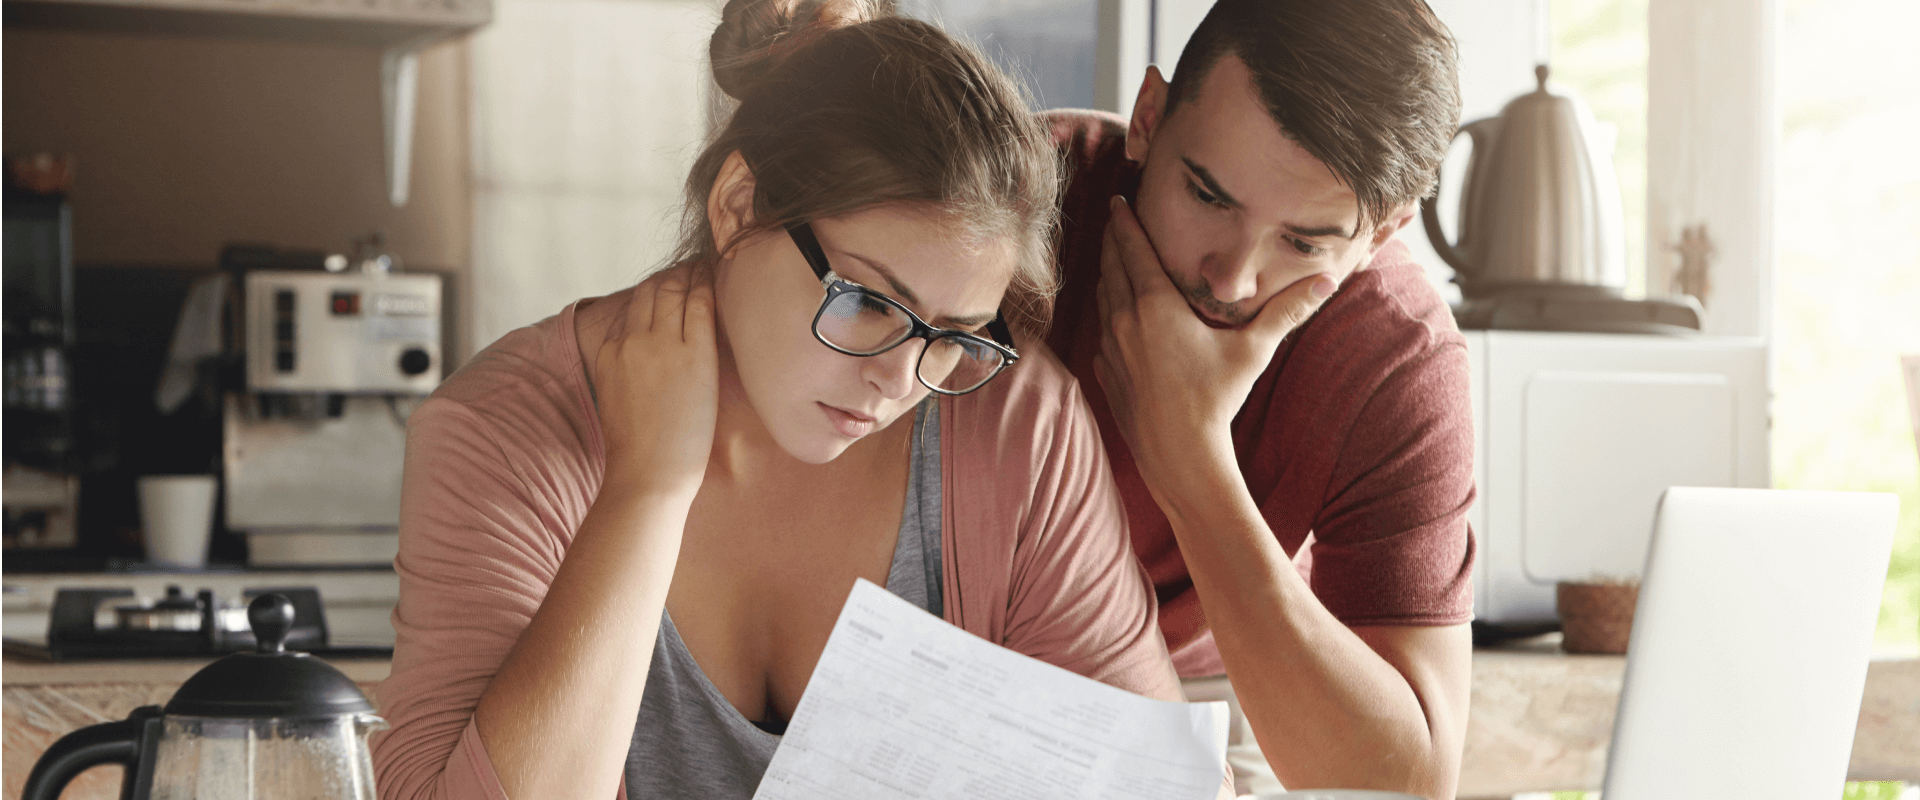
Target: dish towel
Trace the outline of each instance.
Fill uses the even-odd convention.
[[[180,313],[160,376],[155,395],[156,406],[162,415],[172,414],[194,393],[200,361],[220,356],[222,351],[221,315],[229,284],[229,276],[223,272],[202,277],[191,286]]]

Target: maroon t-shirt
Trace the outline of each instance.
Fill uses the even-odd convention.
[[[1474,496],[1472,415],[1465,344],[1446,305],[1401,243],[1391,242],[1363,269],[1355,272],[1309,321],[1286,337],[1231,424],[1241,472],[1267,523],[1326,608],[1347,625],[1449,625],[1471,619],[1473,546],[1465,516]],[[1059,257],[1063,279],[1048,343],[1080,381],[1098,422],[1129,518],[1133,547],[1157,587],[1162,631],[1181,675],[1191,677],[1225,672],[1168,520],[1151,497],[1094,375],[1093,361],[1101,346],[1095,292],[1109,199],[1138,183],[1138,167],[1124,158],[1124,119],[1100,112],[1054,111],[1045,115],[1070,171],[1063,211]]]

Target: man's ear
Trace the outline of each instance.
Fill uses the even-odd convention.
[[[1416,218],[1420,212],[1420,204],[1416,201],[1412,201],[1395,208],[1380,222],[1374,227],[1369,244],[1369,251],[1376,251]]]
[[[715,252],[722,258],[726,258],[735,238],[740,232],[753,224],[752,210],[755,185],[755,179],[742,154],[736,150],[728,155],[721,167],[709,195],[707,211]]]
[[[1168,84],[1156,66],[1149,65],[1135,101],[1125,143],[1125,153],[1128,160],[1144,163],[1150,141],[1164,117]]]

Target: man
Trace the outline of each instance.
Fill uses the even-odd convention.
[[[1234,757],[1244,790],[1264,790],[1259,766],[1290,788],[1379,788],[1450,799],[1457,780],[1469,695],[1472,542],[1464,516],[1472,500],[1472,424],[1465,348],[1447,307],[1393,235],[1415,218],[1457,124],[1459,104],[1451,36],[1420,0],[1220,0],[1183,51],[1171,86],[1149,67],[1130,120],[1088,112],[1050,112],[1056,138],[1072,165],[1060,253],[1064,282],[1049,343],[1081,380],[1095,411],[1127,505],[1135,549],[1157,585],[1163,634],[1185,679],[1225,674],[1266,765]]]

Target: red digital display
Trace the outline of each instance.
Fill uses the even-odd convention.
[[[331,294],[331,313],[337,316],[358,315],[360,311],[360,295],[358,291],[336,291]]]

